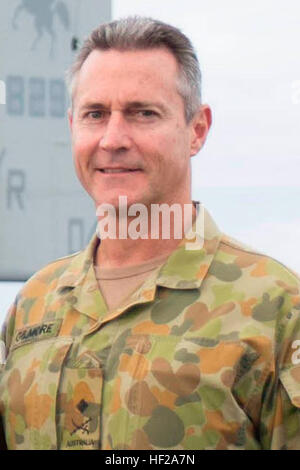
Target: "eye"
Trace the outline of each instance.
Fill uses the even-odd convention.
[[[83,120],[91,122],[92,121],[101,121],[105,118],[106,114],[106,111],[100,110],[94,110],[92,111],[88,111],[84,113],[82,117],[83,119]]]
[[[141,110],[140,112],[143,116],[147,117],[151,117],[157,114],[154,111],[150,110]]]
[[[134,119],[143,120],[153,119],[159,116],[157,112],[150,109],[134,109],[129,111],[129,116]]]
[[[157,113],[155,111],[148,109],[144,110],[141,110],[140,112],[143,117],[152,117],[157,116]]]
[[[103,118],[104,114],[104,112],[102,111],[92,111],[87,113],[87,117],[92,119],[94,120]]]

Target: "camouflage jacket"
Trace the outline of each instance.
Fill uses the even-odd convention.
[[[155,271],[121,308],[109,313],[98,287],[93,268],[93,254],[99,241],[96,234],[84,251],[51,263],[32,277],[25,285],[8,314],[2,334],[6,347],[6,363],[2,366],[0,388],[0,405],[8,449],[300,449],[300,281],[296,275],[271,258],[255,252],[221,234],[207,212],[205,214],[205,244],[200,250],[186,250],[184,240],[162,266]]]

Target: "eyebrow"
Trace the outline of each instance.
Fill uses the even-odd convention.
[[[102,109],[106,109],[106,107],[103,103],[97,102],[87,102],[87,103],[80,107],[79,110],[82,111],[88,109],[97,109],[101,108]]]
[[[156,107],[166,112],[167,110],[165,106],[161,103],[154,102],[150,101],[135,101],[131,102],[128,102],[125,107],[126,108],[139,108]]]
[[[155,107],[159,109],[164,113],[168,113],[168,111],[166,107],[161,103],[154,102],[148,101],[131,101],[133,102],[129,102],[125,103],[124,109],[138,108],[146,108]],[[79,108],[80,112],[87,110],[89,110],[108,109],[106,105],[104,103],[100,102],[88,102],[83,105],[83,106]]]

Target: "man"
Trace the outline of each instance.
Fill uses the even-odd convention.
[[[200,75],[197,58],[188,39],[176,28],[150,19],[128,18],[98,27],[84,44],[70,72],[72,107],[69,114],[75,168],[80,181],[96,204],[101,240],[95,235],[86,250],[49,264],[27,282],[9,312],[2,337],[6,348],[6,360],[1,373],[0,399],[8,449],[300,449],[300,322],[300,282],[296,275],[274,260],[252,251],[222,234],[206,211],[197,211],[190,194],[190,159],[204,144],[211,122],[211,111],[200,99]],[[162,216],[156,222],[156,236],[151,236],[152,212],[156,206],[179,209],[170,223],[170,237],[164,237]],[[140,238],[128,235],[137,214],[132,208],[137,204],[145,211],[139,221],[144,228]],[[190,224],[178,217],[192,207]],[[173,230],[176,225],[187,233],[178,238]],[[193,234],[195,246],[187,244]],[[103,221],[110,227],[107,234]],[[110,213],[106,220],[104,208]]]

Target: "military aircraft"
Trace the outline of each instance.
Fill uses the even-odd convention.
[[[111,0],[11,0],[2,6],[0,18],[0,230],[0,281],[25,281],[36,271],[52,260],[80,250],[86,245],[96,227],[96,217],[93,205],[78,183],[73,167],[67,118],[68,98],[64,81],[64,73],[86,35],[100,23],[111,19]],[[4,292],[9,292],[9,285],[4,283],[0,291],[0,324],[4,318],[2,304],[8,304]]]

